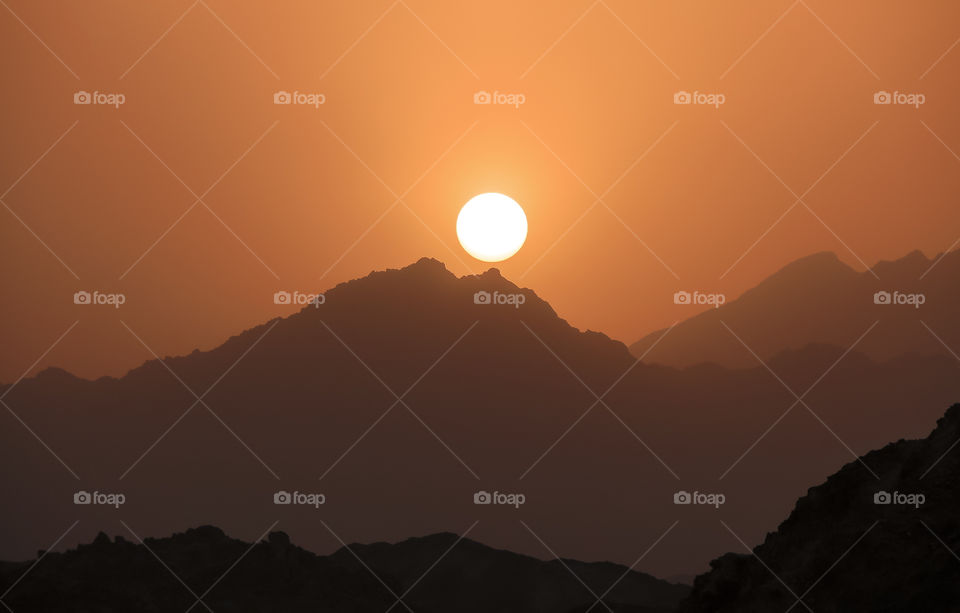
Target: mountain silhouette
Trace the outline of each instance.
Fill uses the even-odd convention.
[[[918,250],[896,261],[879,263],[870,271],[856,272],[829,252],[817,253],[791,263],[739,297],[682,321],[658,342],[665,330],[655,331],[633,344],[630,349],[637,356],[646,354],[645,361],[680,367],[709,362],[734,367],[755,366],[757,359],[750,350],[766,361],[782,351],[801,349],[811,343],[850,347],[874,322],[879,324],[857,344],[857,350],[877,360],[887,360],[903,355],[949,355],[940,340],[952,347],[960,347],[960,325],[954,315],[956,306],[960,301],[960,251],[948,252],[939,261],[928,259]],[[875,304],[876,292],[885,292],[891,296],[891,304]],[[911,304],[909,296],[922,294],[922,305]],[[740,337],[751,349],[746,349],[736,336]],[[892,304],[896,298],[908,302]]]
[[[0,591],[13,587],[5,598],[12,610],[25,613],[58,610],[104,613],[203,610],[223,612],[312,611],[383,613],[388,610],[484,612],[490,611],[562,613],[593,608],[650,613],[670,612],[689,591],[689,586],[671,584],[614,564],[558,560],[544,561],[495,549],[445,532],[394,544],[348,545],[328,556],[319,556],[292,544],[284,532],[271,532],[266,539],[251,544],[226,536],[219,528],[204,526],[161,539],[147,538],[143,544],[117,535],[113,540],[101,532],[93,542],[62,553],[48,553],[37,561],[0,565]]]
[[[397,541],[415,534],[462,532],[478,520],[471,537],[526,555],[608,560],[629,566],[650,548],[636,569],[660,576],[701,573],[711,559],[730,549],[729,536],[716,519],[738,517],[745,539],[759,540],[806,490],[850,459],[890,440],[927,433],[943,408],[960,398],[956,359],[933,355],[876,359],[830,345],[813,345],[777,355],[765,366],[734,370],[712,364],[680,369],[636,362],[623,344],[602,334],[575,330],[531,290],[518,287],[494,271],[458,278],[437,261],[425,259],[400,270],[379,271],[326,291],[324,302],[242,332],[211,351],[148,361],[120,378],[84,380],[54,368],[0,390],[14,415],[0,432],[0,462],[9,467],[0,482],[17,502],[8,507],[0,559],[25,559],[79,521],[58,546],[74,546],[122,520],[139,533],[167,534],[210,523],[232,534],[259,534],[278,519],[294,540],[315,552],[331,552],[341,544],[326,530],[318,530],[318,517],[349,542]],[[727,500],[722,508],[674,505],[675,492],[722,492]],[[274,494],[281,491],[324,495],[323,507],[274,504]],[[73,504],[77,491],[124,494],[123,506]],[[479,491],[524,495],[523,505],[474,504]]]
[[[955,447],[960,437],[960,405],[953,405],[925,440],[900,440],[865,455],[862,460],[873,468],[879,478],[872,477],[858,461],[851,462],[799,500],[790,516],[753,551],[753,555],[729,553],[711,562],[712,570],[696,579],[693,592],[680,608],[683,613],[761,612],[793,609],[823,612],[842,611],[905,612],[954,612],[960,610],[960,495],[955,478],[960,469],[960,455]]]

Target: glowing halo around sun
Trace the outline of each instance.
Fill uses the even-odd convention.
[[[497,262],[505,260],[516,254],[525,242],[528,228],[526,215],[518,203],[504,194],[491,192],[477,195],[470,199],[462,208],[458,216],[456,227],[458,239],[463,247],[472,257],[485,262]]]

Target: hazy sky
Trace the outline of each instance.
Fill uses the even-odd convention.
[[[272,303],[275,290],[320,291],[375,269],[404,266],[423,256],[437,257],[458,275],[485,270],[456,244],[455,219],[461,205],[480,191],[501,191],[520,201],[530,221],[527,243],[515,257],[497,265],[507,277],[536,291],[576,327],[601,330],[627,343],[696,311],[671,301],[678,289],[740,293],[795,258],[830,249],[857,269],[919,249],[932,257],[960,239],[960,126],[956,3],[871,1],[686,2],[587,0],[532,3],[431,1],[234,3],[225,0],[73,3],[9,0],[0,11],[2,114],[0,244],[3,248],[0,381],[14,381],[41,356],[37,368],[56,364],[82,376],[118,375],[152,357],[131,331],[162,356],[210,348],[243,329],[294,309]],[[73,304],[77,290],[124,294],[122,307]],[[323,105],[273,103],[276,91],[323,94]],[[122,105],[73,103],[77,91],[124,95]],[[480,91],[522,95],[523,105],[473,104]],[[722,104],[674,104],[680,91],[721,96]],[[876,91],[904,94],[897,101],[923,104],[874,104]]]

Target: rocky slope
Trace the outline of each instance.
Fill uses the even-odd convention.
[[[960,488],[957,481],[960,467],[960,404],[952,406],[925,440],[901,440],[862,457],[879,478],[872,476],[859,461],[850,463],[799,500],[790,516],[750,554],[727,554],[711,563],[712,571],[696,578],[693,592],[680,608],[681,613],[744,613],[811,609],[819,613],[861,611],[877,613],[960,612]]]

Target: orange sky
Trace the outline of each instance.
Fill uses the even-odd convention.
[[[484,270],[456,244],[455,219],[461,205],[476,193],[499,190],[526,208],[530,229],[526,246],[512,259],[497,265],[507,277],[538,292],[575,326],[600,330],[628,343],[695,311],[671,303],[677,289],[741,293],[786,263],[809,253],[829,249],[857,268],[919,248],[932,257],[960,238],[960,157],[960,119],[955,110],[960,94],[960,6],[954,3],[871,1],[676,2],[585,0],[542,3],[429,1],[236,3],[223,0],[71,3],[9,0],[0,11],[2,112],[0,243],[3,248],[0,381],[13,381],[34,363],[60,366],[82,376],[118,375],[152,356],[124,325],[162,356],[210,348],[246,327],[293,310],[271,300],[277,289],[317,291],[377,269],[407,265],[424,255],[438,258],[459,275]],[[72,304],[75,290],[122,292],[127,300],[121,308]],[[522,107],[472,104],[476,90],[523,93]],[[124,94],[121,108],[72,103],[76,90]],[[325,94],[321,107],[273,104],[276,90]],[[877,90],[924,94],[922,107],[872,104]],[[722,107],[673,104],[677,90],[724,94]],[[747,255],[743,255],[797,200],[803,198]]]

